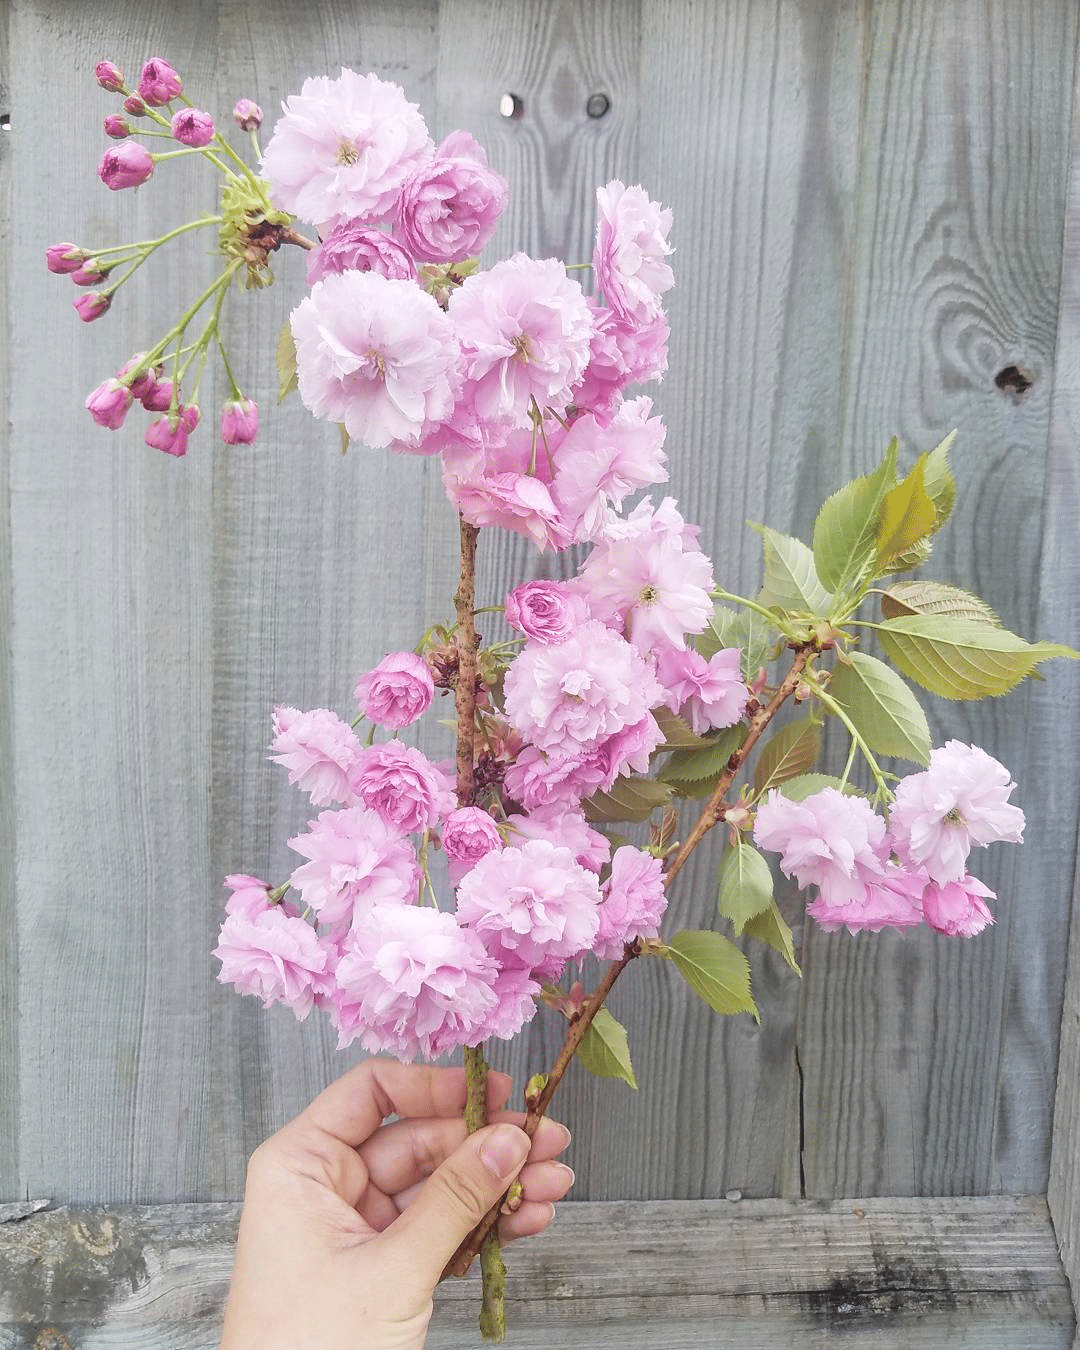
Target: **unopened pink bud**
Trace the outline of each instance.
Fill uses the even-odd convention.
[[[116,376],[117,380],[122,382],[129,388],[134,399],[143,400],[144,396],[151,391],[155,383],[155,375],[149,368],[130,381],[127,378],[128,374],[140,366],[147,353],[137,353],[121,367]]]
[[[74,306],[81,320],[85,322],[91,322],[102,316],[109,308],[111,304],[111,296],[103,292],[91,291],[80,295],[74,302]]]
[[[122,106],[129,115],[139,117],[146,115],[146,106],[143,100],[137,95],[133,94],[126,98]]]
[[[60,243],[49,246],[46,251],[46,262],[49,271],[55,274],[67,274],[77,271],[89,256],[86,250],[72,243]]]
[[[183,405],[178,408],[181,421],[189,432],[195,430],[201,419],[201,413],[199,407],[194,404],[189,405]]]
[[[255,442],[258,433],[259,417],[257,404],[253,400],[243,397],[225,404],[222,410],[221,423],[221,433],[223,442],[227,444],[251,444]]]
[[[145,435],[146,444],[176,457],[186,455],[189,430],[180,417],[163,416],[152,423]]]
[[[127,141],[105,152],[98,171],[101,181],[111,190],[116,191],[131,187],[136,187],[147,181],[153,172],[154,164],[152,156],[142,145],[132,141]]]
[[[141,71],[138,86],[138,93],[148,106],[164,106],[183,92],[183,84],[176,70],[167,62],[160,58],[152,58],[146,62]]]
[[[109,269],[97,258],[89,258],[78,269],[71,273],[71,279],[74,284],[81,286],[99,286],[107,277]]]
[[[166,412],[170,407],[173,400],[174,387],[171,379],[165,379],[155,376],[148,390],[138,396],[143,406],[147,411],[156,412]]]
[[[96,388],[87,398],[85,405],[97,425],[111,429],[117,429],[121,426],[132,403],[132,394],[130,389],[116,378],[109,378]]]
[[[210,114],[199,109],[185,108],[174,114],[171,124],[172,135],[178,141],[190,147],[200,148],[210,143],[215,133],[214,123]]]
[[[233,111],[233,118],[241,129],[249,132],[258,129],[261,125],[263,114],[261,107],[252,100],[247,98],[241,98],[235,105]]]
[[[104,132],[113,139],[124,139],[132,134],[132,128],[125,118],[119,114],[111,114],[104,119]]]
[[[119,92],[123,89],[124,80],[122,72],[118,66],[109,61],[100,61],[95,67],[95,77],[99,86],[111,92]]]

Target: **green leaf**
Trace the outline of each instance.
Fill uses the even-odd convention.
[[[820,617],[827,616],[834,598],[821,583],[816,570],[812,551],[800,540],[773,530],[766,526],[756,524],[752,526],[762,535],[764,550],[764,581],[757,601],[765,608],[788,612],[808,613]]]
[[[581,803],[588,821],[593,825],[646,820],[655,808],[667,805],[673,791],[669,784],[642,777],[623,777],[617,779],[609,792],[599,791]]]
[[[286,321],[279,334],[275,349],[275,360],[279,380],[278,403],[280,403],[298,387],[296,348],[292,333],[290,322]]]
[[[898,442],[894,439],[890,444],[879,467],[870,474],[861,476],[846,484],[826,500],[818,514],[813,534],[813,554],[818,573],[824,585],[838,593],[863,578],[877,555],[876,535],[879,512],[886,497],[897,481],[896,461]]]
[[[854,650],[848,654],[846,662],[838,660],[828,686],[829,693],[847,714],[869,748],[877,754],[897,756],[924,766],[929,765],[931,745],[930,732],[924,711],[909,688],[891,668],[876,658]]]
[[[881,606],[884,617],[891,619],[906,615],[933,613],[949,617],[962,618],[1001,627],[1001,620],[992,608],[978,596],[960,588],[936,581],[911,580],[894,582],[882,595]]]
[[[933,548],[930,536],[920,540],[909,549],[886,562],[879,565],[875,572],[876,576],[892,575],[911,571],[925,564],[932,557]]]
[[[708,795],[716,781],[724,771],[733,752],[739,748],[748,730],[746,723],[740,722],[707,738],[702,748],[678,750],[671,754],[657,776],[661,783],[669,784],[681,796],[698,797]]]
[[[620,1079],[636,1090],[637,1085],[631,1062],[626,1029],[605,1007],[601,1007],[593,1019],[575,1053],[584,1068],[595,1076]]]
[[[937,517],[934,504],[927,492],[924,481],[925,461],[921,456],[909,474],[887,493],[879,512],[876,534],[877,575],[891,562],[915,547],[937,528]]]
[[[769,740],[759,756],[754,775],[754,795],[761,795],[770,788],[809,771],[817,759],[821,741],[821,725],[804,718],[784,727]]]
[[[935,532],[945,524],[951,514],[956,496],[956,482],[948,463],[948,453],[957,435],[955,428],[931,451],[924,454],[924,487],[934,506],[936,519]]]
[[[844,783],[841,778],[823,773],[805,773],[784,782],[779,789],[784,796],[793,801],[802,801],[825,788],[832,788],[847,795],[860,795],[858,788],[850,783]]]
[[[929,691],[950,699],[976,699],[1005,693],[1034,671],[1039,662],[1056,657],[1080,658],[1080,653],[1062,644],[1040,642],[1032,644],[1005,629],[982,622],[933,614],[916,614],[887,620],[876,628],[888,656],[901,671]]]
[[[792,930],[782,916],[777,905],[774,901],[766,910],[750,919],[743,929],[744,935],[761,941],[781,953],[787,963],[796,974],[801,976],[801,970],[795,958]]]
[[[698,749],[709,744],[705,738],[694,733],[690,726],[684,719],[673,713],[666,707],[662,706],[653,710],[653,716],[665,738],[664,744],[658,749],[658,753],[668,750],[683,749]]]
[[[669,944],[670,957],[691,989],[719,1014],[731,1014],[748,1011],[759,1021],[759,1015],[750,991],[750,970],[748,961],[735,945],[720,934],[712,931],[686,930],[675,934]]]
[[[720,914],[731,921],[737,935],[743,931],[747,922],[768,907],[773,898],[773,878],[768,862],[753,846],[740,840],[736,845],[727,849],[721,862],[718,905]]]
[[[777,630],[755,611],[745,609],[737,611],[725,605],[717,604],[708,628],[696,638],[696,649],[705,660],[709,660],[719,650],[737,647],[742,651],[742,670],[744,678],[749,682],[772,660],[779,636]]]

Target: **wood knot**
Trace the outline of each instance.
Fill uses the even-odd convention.
[[[1021,401],[1033,386],[1035,378],[1033,374],[1025,368],[1015,365],[1011,365],[1002,369],[994,378],[994,382],[997,388],[1011,397],[1015,403]]]

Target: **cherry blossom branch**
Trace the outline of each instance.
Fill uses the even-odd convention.
[[[459,517],[461,559],[459,585],[454,600],[457,621],[454,638],[457,660],[457,673],[455,703],[457,731],[456,744],[456,768],[458,805],[462,807],[473,805],[474,785],[475,734],[477,655],[479,639],[474,620],[475,602],[475,569],[476,545],[479,529]]]

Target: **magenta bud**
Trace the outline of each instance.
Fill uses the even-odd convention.
[[[183,84],[176,70],[167,62],[160,58],[152,58],[146,62],[141,71],[138,86],[138,92],[145,104],[152,106],[164,106],[183,92]]]
[[[123,108],[129,115],[139,117],[146,115],[146,106],[142,99],[137,95],[132,95],[124,100]]]
[[[145,444],[176,457],[183,456],[187,452],[188,429],[180,417],[163,416],[152,423],[145,434]]]
[[[176,140],[189,147],[198,148],[204,147],[213,140],[215,132],[214,124],[210,114],[199,109],[185,108],[174,114],[171,124],[172,135]]]
[[[95,74],[96,80],[100,87],[111,92],[119,92],[123,89],[124,80],[122,72],[118,66],[109,61],[101,61],[95,65]]]
[[[189,432],[195,430],[201,419],[201,415],[199,407],[194,404],[189,405],[181,405],[178,410],[181,422]]]
[[[132,403],[132,394],[130,389],[116,378],[109,378],[97,387],[87,398],[85,405],[97,425],[111,429],[117,429],[121,426]]]
[[[45,254],[48,270],[55,274],[69,274],[77,271],[90,256],[87,251],[72,243],[59,243],[48,247]]]
[[[93,291],[82,294],[73,302],[80,319],[85,322],[91,322],[102,316],[109,308],[111,304],[111,296],[103,292]]]
[[[71,279],[74,284],[81,286],[98,286],[108,277],[109,268],[98,258],[89,258],[77,270],[71,273]]]
[[[132,128],[125,118],[118,114],[111,114],[104,119],[104,132],[113,139],[124,139],[132,134]]]
[[[145,368],[139,376],[131,380],[127,378],[130,372],[139,367],[145,358],[146,353],[137,353],[125,363],[116,374],[116,379],[124,384],[129,388],[134,399],[142,400],[144,396],[153,388],[155,381],[155,374],[150,370]]]
[[[233,111],[233,118],[241,129],[249,132],[258,129],[261,125],[263,114],[261,107],[252,100],[247,98],[241,98],[235,105]]]
[[[170,408],[173,400],[174,387],[171,379],[165,379],[155,376],[147,391],[138,395],[145,410],[153,412],[165,412]]]
[[[227,444],[253,444],[258,434],[259,418],[257,403],[245,397],[239,399],[228,402],[223,406],[221,418],[221,433],[223,442]]]
[[[141,144],[133,141],[127,141],[106,151],[98,170],[101,181],[111,190],[116,191],[131,187],[136,187],[147,181],[153,172],[154,164],[152,156]]]

